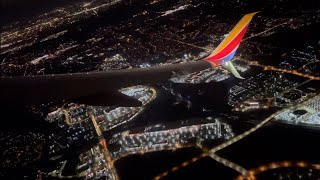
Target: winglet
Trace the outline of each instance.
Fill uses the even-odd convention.
[[[235,76],[237,78],[242,79],[246,79],[242,77],[235,68],[231,62],[232,61],[227,61],[229,62],[224,62],[226,63],[222,64],[222,66]]]
[[[253,13],[247,14],[242,17],[242,18],[230,32],[228,35],[218,46],[205,60],[206,60],[214,64],[220,64],[224,62],[226,62],[232,59],[244,35],[253,16],[259,12],[255,12]]]
[[[227,37],[223,40],[213,52],[206,58],[204,60],[208,61],[214,66],[224,64],[232,74],[236,75],[240,78],[241,77],[232,64],[228,63],[234,56],[237,49],[248,27],[250,22],[255,14],[259,13],[258,12],[255,12],[244,15],[242,18],[230,32]],[[232,72],[229,70],[233,69]]]

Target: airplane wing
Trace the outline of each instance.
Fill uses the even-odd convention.
[[[4,77],[0,77],[0,105],[19,105],[38,104],[52,101],[67,100],[74,102],[83,103],[91,105],[99,105],[136,106],[142,105],[138,100],[122,94],[117,91],[121,88],[135,85],[152,84],[167,81],[172,76],[174,72],[179,72],[181,71],[190,73],[209,68],[213,65],[221,65],[233,74],[236,78],[242,78],[230,61],[233,57],[245,33],[252,18],[257,13],[251,13],[244,16],[232,30],[229,34],[211,54],[204,61],[200,61],[176,64],[162,66],[149,68],[142,68],[101,72],[47,75],[38,76]]]
[[[174,72],[182,71],[191,73],[205,69],[210,68],[210,64],[204,61],[175,64],[149,68],[142,68],[101,72],[80,73],[32,76],[6,77],[0,77],[0,105],[26,105],[39,104],[54,101],[66,100],[72,102],[76,102],[91,105],[112,106],[110,105],[125,106],[140,106],[141,102],[131,97],[125,95],[117,91],[121,88],[137,85],[148,85],[168,81]]]

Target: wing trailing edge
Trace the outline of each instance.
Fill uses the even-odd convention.
[[[113,106],[132,107],[137,107],[142,106],[142,102],[134,98],[121,93],[121,92],[115,90],[115,91],[104,92],[102,93],[98,93],[90,95],[86,95],[78,97],[77,98],[67,99],[67,101],[74,102],[79,104],[83,104],[97,106]]]

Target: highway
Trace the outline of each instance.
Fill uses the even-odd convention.
[[[241,140],[259,129],[264,125],[270,121],[276,116],[286,111],[294,109],[300,106],[303,106],[317,98],[318,98],[317,94],[316,96],[311,97],[303,102],[302,103],[294,104],[286,108],[280,110],[272,114],[255,126],[247,131],[234,137],[231,139],[215,147],[208,151],[207,151],[192,159],[184,162],[179,165],[173,167],[167,171],[164,172],[154,177],[154,180],[158,180],[163,178],[172,173],[202,158],[203,157],[209,156],[221,163],[239,172],[245,177],[249,175],[247,170],[240,166],[226,159],[224,159],[216,155],[217,152]]]

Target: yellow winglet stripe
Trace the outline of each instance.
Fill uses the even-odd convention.
[[[259,12],[255,12],[253,13],[247,14],[243,16],[243,17],[230,32],[229,34],[210,55],[211,56],[212,56],[218,53],[226,47],[241,31],[251,20],[256,13],[258,13]]]

